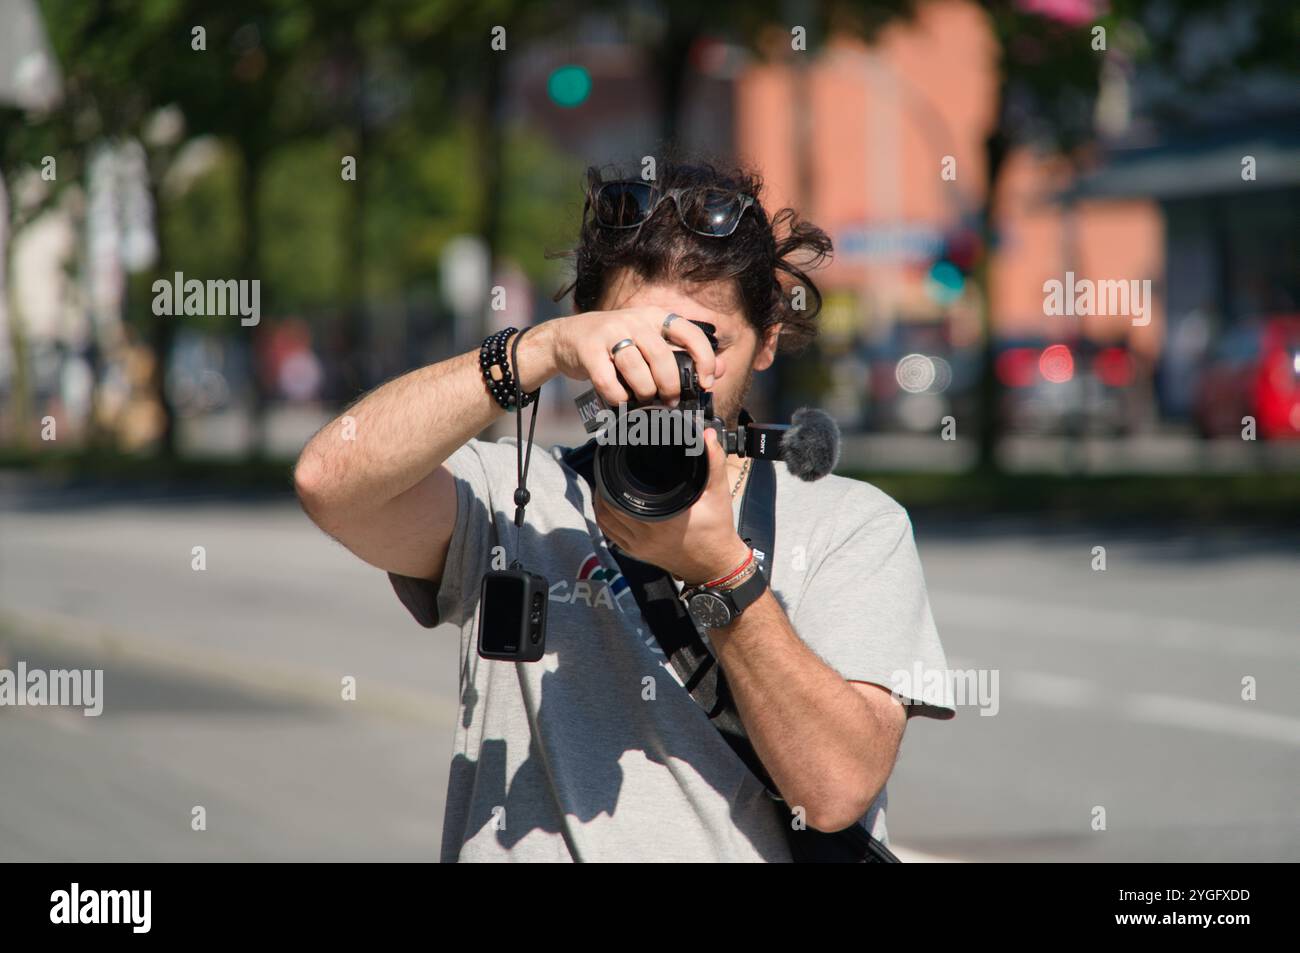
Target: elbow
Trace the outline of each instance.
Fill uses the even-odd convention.
[[[877,783],[874,779],[862,778],[838,786],[819,797],[807,807],[807,825],[821,832],[832,833],[849,828],[860,820],[868,811],[883,786],[883,782]]]
[[[302,452],[293,469],[293,483],[295,492],[305,512],[315,520],[324,504],[324,470],[317,455],[309,447]]]
[[[859,821],[869,807],[870,801],[855,810],[847,801],[819,806],[815,811],[810,811],[807,821],[809,827],[825,833],[835,833],[850,827]]]

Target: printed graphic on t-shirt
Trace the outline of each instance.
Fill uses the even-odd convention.
[[[624,611],[619,599],[628,589],[628,583],[619,570],[604,567],[593,552],[580,563],[572,583],[565,579],[560,580],[550,586],[549,597],[550,601],[574,605],[584,605],[589,608],[603,608],[620,612]]]

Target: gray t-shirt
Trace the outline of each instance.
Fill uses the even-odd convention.
[[[456,729],[443,834],[442,861],[790,861],[786,840],[770,798],[689,695],[659,649],[596,525],[588,483],[558,460],[562,449],[534,454],[529,475],[530,502],[517,553],[513,518],[517,460],[513,438],[494,443],[471,439],[446,464],[456,478],[457,519],[441,584],[389,574],[397,594],[422,626],[451,623],[460,628],[460,714]],[[777,464],[776,551],[767,558],[770,584],[800,637],[844,678],[895,688],[897,672],[946,670],[907,514],[896,502],[870,484],[834,476],[805,484]],[[536,664],[485,660],[476,654],[480,586],[497,546],[504,547],[504,565],[518,555],[526,568],[547,578],[550,590],[545,656]],[[954,712],[947,697],[918,697],[907,713],[948,719]],[[884,790],[862,821],[876,837],[886,840]]]

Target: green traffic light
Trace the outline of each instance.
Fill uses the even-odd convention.
[[[552,101],[563,108],[573,108],[582,104],[590,94],[592,83],[589,73],[584,67],[576,65],[567,65],[558,68],[552,72],[548,80],[548,93]]]
[[[961,272],[951,261],[941,260],[934,263],[928,276],[927,289],[934,299],[943,304],[949,304],[960,298],[965,284],[965,279]]]

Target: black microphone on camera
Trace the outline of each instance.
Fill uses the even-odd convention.
[[[791,424],[757,424],[744,417],[734,433],[734,446],[727,446],[728,451],[741,456],[784,461],[790,474],[801,480],[810,482],[823,478],[833,471],[839,459],[840,445],[840,431],[833,418],[823,410],[804,407],[792,414]],[[727,444],[732,443],[732,435],[727,434]]]

